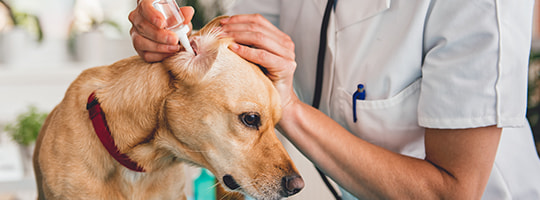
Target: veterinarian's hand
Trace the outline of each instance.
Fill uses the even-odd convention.
[[[130,32],[132,39],[133,45],[138,54],[147,62],[153,62],[160,61],[170,56],[179,51],[182,46],[177,43],[179,42],[174,32],[165,29],[166,23],[164,18],[159,11],[158,11],[152,6],[153,0],[139,0],[137,6],[129,15],[129,19],[132,24]],[[185,19],[184,23],[189,24],[190,30],[192,27],[191,20],[194,13],[193,7],[188,6],[179,8]]]
[[[294,44],[290,37],[281,31],[262,16],[258,14],[251,14],[249,15],[237,15],[221,20],[222,28],[226,36],[234,37],[235,42],[243,45],[233,44],[229,48],[245,59],[262,66],[266,68],[268,72],[267,76],[272,80],[281,97],[282,109],[298,99],[293,90],[293,77],[296,66],[294,48]]]

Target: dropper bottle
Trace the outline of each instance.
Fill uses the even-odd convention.
[[[191,46],[187,35],[190,29],[187,24],[183,24],[184,18],[180,11],[180,10],[175,0],[155,0],[152,5],[160,12],[161,12],[164,17],[167,24],[166,29],[175,32],[181,44],[185,49],[186,51],[195,54]]]

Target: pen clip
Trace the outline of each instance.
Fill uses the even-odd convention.
[[[358,90],[354,92],[352,100],[353,118],[354,123],[356,123],[357,119],[357,117],[356,104],[357,100],[365,100],[366,94],[366,92],[363,84],[358,84],[357,89]]]

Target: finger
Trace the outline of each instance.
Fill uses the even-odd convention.
[[[165,53],[174,53],[180,50],[180,45],[178,45],[178,43],[172,45],[159,43],[149,39],[141,35],[136,31],[131,31],[132,36],[131,34],[133,45],[137,51],[142,51],[146,52]]]
[[[263,37],[267,37],[272,40],[283,46],[285,48],[289,48],[294,49],[294,44],[293,44],[291,39],[288,35],[283,33],[282,31],[278,30],[268,27],[262,26],[261,24],[253,23],[245,24],[247,23],[235,23],[237,24],[232,24],[222,25],[222,29],[226,34],[236,32],[247,32],[260,33],[266,35]]]
[[[289,60],[294,60],[295,56],[294,47],[290,48],[286,48],[285,46],[291,46],[283,43],[285,42],[277,42],[270,36],[261,32],[230,32],[226,35],[234,38],[235,42],[246,45],[255,47],[259,49],[268,51],[271,53]],[[289,42],[292,43],[292,41]]]
[[[275,87],[278,91],[281,99],[282,107],[283,108],[289,104],[292,100],[294,95],[293,88],[293,79],[294,73],[296,66],[296,62],[293,60],[287,60],[273,54],[265,50],[257,49],[252,48],[234,43],[229,46],[231,50],[247,60],[260,65],[266,69],[265,73],[267,76],[273,83]]]
[[[269,71],[268,77],[274,81],[278,81],[291,73],[294,73],[295,62],[292,60],[283,59],[283,58],[264,50],[252,48],[234,43],[229,46],[232,51],[236,53],[240,56],[249,61],[260,65],[265,67]]]
[[[152,24],[157,27],[161,29],[165,28],[166,23],[164,18],[162,14],[153,7],[153,0],[141,0],[138,5],[137,8],[140,14],[144,19]]]
[[[131,21],[133,27],[137,33],[152,41],[160,43],[173,45],[178,43],[178,39],[174,33],[165,29],[161,29],[148,21],[138,12],[136,11],[131,12],[129,16],[129,20]]]
[[[263,27],[268,31],[275,33],[279,33],[285,35],[287,34],[282,33],[280,29],[275,26],[263,16],[259,14],[245,14],[243,15],[235,15],[228,18],[223,19],[220,21],[222,25],[233,24],[260,24],[262,28]]]
[[[191,22],[192,19],[194,15],[195,11],[193,7],[189,6],[183,6],[185,7],[180,7],[180,10],[184,17],[184,21],[183,23],[188,25],[190,31],[188,32],[188,36],[191,35],[192,29],[193,31],[193,26]]]
[[[270,23],[270,22],[260,15],[254,14],[256,15],[242,15],[234,16],[228,19],[224,19],[225,23],[222,24],[222,28],[226,35],[234,38],[236,42],[269,50],[276,54],[290,58],[294,58],[294,44],[289,36]]]
[[[279,34],[272,32],[272,30],[260,24],[254,23],[231,23],[229,24],[221,25],[222,29],[225,33],[236,32],[257,32],[264,33],[273,40],[279,40]]]
[[[184,24],[189,24],[191,21],[194,15],[195,11],[193,7],[189,6],[183,6],[185,7],[180,7],[180,10],[183,15],[184,19]]]
[[[141,58],[147,62],[159,62],[175,54],[158,53],[152,52],[143,52],[140,54]]]

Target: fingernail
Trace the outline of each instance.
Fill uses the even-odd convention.
[[[221,25],[222,24],[227,23],[230,19],[230,17],[227,17],[227,18],[220,20]]]
[[[155,25],[161,29],[164,28],[164,23],[158,18],[154,18],[153,23]]]
[[[234,43],[231,43],[233,44],[229,45],[229,49],[230,47],[233,51],[237,51],[240,47],[238,44]]]
[[[190,9],[191,9],[191,10],[194,14],[195,10],[193,6],[185,6]]]

